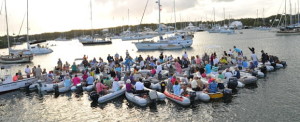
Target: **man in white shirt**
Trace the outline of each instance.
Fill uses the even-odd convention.
[[[255,66],[256,68],[258,64],[258,59],[256,54],[253,52],[252,51],[251,58]]]
[[[229,69],[226,69],[226,71],[224,75],[226,79],[228,79],[233,76],[232,72],[229,71]]]
[[[183,55],[184,58],[187,59],[188,59],[188,54],[187,56],[186,50]]]
[[[120,90],[120,86],[118,82],[119,81],[114,80],[116,81],[113,81],[112,88],[113,91],[115,92],[119,90]]]
[[[25,67],[25,72],[27,76],[27,78],[30,78],[31,70],[29,67],[29,66],[28,64],[26,69]]]
[[[135,89],[138,93],[138,91],[143,91],[144,89],[144,85],[138,80],[135,85]]]
[[[159,61],[157,64],[156,72],[157,74],[161,73],[162,69],[162,67]]]
[[[194,78],[191,83],[191,85],[192,89],[196,91],[198,86],[197,79],[199,78],[196,76],[194,76]]]

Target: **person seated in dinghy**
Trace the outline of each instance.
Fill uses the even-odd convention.
[[[217,85],[217,87],[219,91],[223,91],[225,88],[223,80],[219,79],[216,79]]]
[[[208,92],[211,93],[216,93],[218,90],[218,84],[215,79],[212,79],[212,82],[209,83],[208,88]]]
[[[104,75],[103,78],[103,84],[110,88],[112,87],[112,83],[110,78],[106,75]]]
[[[122,87],[122,85],[121,87],[118,81],[120,80],[117,78],[115,78],[112,84],[112,88],[113,92],[119,91]]]
[[[68,73],[64,78],[63,84],[64,82],[64,87],[71,87],[72,81],[71,83],[71,79]]]
[[[192,90],[196,91],[200,91],[200,89],[198,85],[198,81],[197,83],[198,79],[198,78],[199,77],[195,76],[194,77],[190,84],[191,84],[191,86]]]
[[[156,73],[156,69],[153,67],[151,67],[151,71],[150,74],[151,72],[151,77],[155,77],[154,76]]]
[[[173,92],[175,95],[180,96],[181,96],[180,91],[181,87],[177,81],[176,81],[174,85],[172,86]]]
[[[96,85],[95,89],[96,87],[96,92],[101,95],[104,95],[108,93],[107,89],[108,91],[108,86],[104,86],[106,85],[102,84],[103,80],[101,81],[100,82],[97,78],[96,83],[97,81]]]
[[[93,85],[94,83],[94,77],[90,75],[89,75],[87,79],[86,80],[86,86]]]
[[[76,85],[81,83],[81,79],[79,77],[78,78],[76,74],[75,76],[72,80],[73,86],[78,86]]]
[[[187,84],[186,83],[182,83],[181,86],[180,95],[183,96],[188,96],[189,94],[189,92],[187,90]]]
[[[134,86],[135,90],[136,95],[137,94],[139,94],[139,96],[141,96],[145,93],[146,93],[150,92],[148,90],[144,90],[144,84],[140,82],[142,81],[138,80],[137,81]]]
[[[22,70],[18,70],[18,80],[22,80],[23,78],[21,71]]]
[[[13,75],[13,82],[17,82],[19,76],[17,72],[14,77]]]
[[[239,68],[235,67],[235,70],[233,72],[233,77],[236,77],[238,80],[240,77],[240,73]]]
[[[134,91],[132,90],[134,86],[132,85],[130,79],[127,79],[126,82],[126,92],[131,93]]]
[[[230,71],[227,67],[225,74],[224,72],[225,79],[228,79],[232,77],[233,75],[231,71],[230,73]]]

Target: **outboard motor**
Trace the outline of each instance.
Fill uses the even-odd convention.
[[[190,92],[189,92],[191,104],[192,103],[195,101],[196,96],[196,92],[194,91]]]
[[[284,68],[288,66],[287,65],[286,61],[281,61],[281,65],[282,64]]]
[[[162,80],[162,75],[160,71],[158,74],[158,80]]]
[[[83,91],[82,84],[77,84],[76,87],[76,94],[81,94]]]
[[[266,66],[262,66],[260,70],[261,70],[262,73],[263,71],[265,78],[267,74],[267,70]]]
[[[146,88],[150,88],[151,84],[151,82],[149,80],[145,80],[147,81],[144,81],[144,85]]]
[[[237,89],[236,89],[238,85],[238,81],[236,77],[233,77],[229,78],[229,80],[227,86],[228,88],[232,89],[232,92],[236,93],[237,91]]]
[[[161,92],[164,93],[166,85],[166,82],[164,81],[162,81],[160,85],[161,85]]]
[[[258,75],[258,71],[253,71],[251,72],[252,76],[257,76]]]
[[[232,96],[232,89],[224,89],[223,92],[223,100],[226,104],[227,103],[231,102]]]
[[[99,96],[96,91],[94,91],[90,93],[90,99],[91,99],[93,103],[97,103],[98,101]]]
[[[32,86],[32,83],[25,83],[25,88],[26,94],[29,94],[30,93],[30,89],[29,88],[31,84]]]
[[[59,95],[59,88],[58,84],[54,84],[53,86],[55,97],[58,97]]]
[[[156,102],[158,98],[157,92],[153,90],[149,91],[148,95],[149,93],[149,97],[150,99],[152,104],[155,105],[156,105]]]

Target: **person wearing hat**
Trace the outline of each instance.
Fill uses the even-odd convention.
[[[196,79],[199,90],[200,91],[202,91],[205,87],[205,86],[201,80],[201,76],[199,75],[196,76],[197,79]]]
[[[126,91],[130,93],[132,92],[133,85],[131,83],[130,79],[127,79],[126,82]]]
[[[220,91],[224,90],[225,86],[224,88],[224,84],[223,80],[219,79],[216,79],[217,83],[218,83],[217,87]]]

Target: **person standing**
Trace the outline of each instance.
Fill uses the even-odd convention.
[[[257,55],[253,52],[252,51],[251,58],[255,67],[259,66],[258,65],[258,60]]]
[[[35,73],[36,69],[36,67],[35,65],[32,69],[33,77],[36,77],[36,71]]]
[[[26,69],[25,67],[25,72],[27,76],[27,78],[30,78],[31,70],[29,67],[29,65],[27,65]]]
[[[40,80],[41,78],[42,68],[41,70],[40,65],[38,65],[38,69],[37,67],[35,71],[36,78]]]

